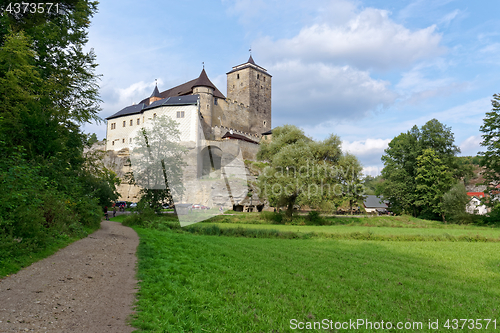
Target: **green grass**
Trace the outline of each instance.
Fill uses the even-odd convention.
[[[457,236],[465,235],[469,236],[478,236],[500,239],[500,228],[476,227],[464,227],[459,225],[455,225],[456,228],[435,228],[425,227],[419,228],[397,227],[357,226],[343,225],[321,226],[280,225],[268,224],[245,224],[223,223],[203,223],[203,225],[215,225],[221,228],[232,228],[236,227],[252,229],[276,230],[284,232],[311,233],[339,234],[362,233],[370,233],[374,235],[394,235],[396,236],[403,235],[440,236],[446,235]]]
[[[291,332],[290,319],[307,322],[330,319],[335,322],[361,318],[376,322],[420,321],[424,323],[422,332],[435,332],[427,328],[428,320],[440,320],[440,332],[448,331],[441,326],[447,318],[490,318],[499,320],[500,274],[499,243],[439,242],[386,242],[324,239],[320,238],[305,240],[261,239],[209,236],[136,228],[141,240],[138,250],[140,290],[138,294],[137,311],[133,324],[144,331],[155,332]],[[375,330],[359,329],[364,333]]]

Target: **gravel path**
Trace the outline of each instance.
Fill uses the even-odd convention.
[[[132,332],[133,328],[126,324],[131,313],[136,291],[136,249],[140,241],[134,230],[115,222],[103,221],[100,229],[87,237],[69,245],[50,257],[35,263],[15,274],[0,280],[0,332],[117,332],[121,333]]]

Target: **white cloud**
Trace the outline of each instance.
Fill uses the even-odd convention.
[[[457,9],[447,14],[442,18],[441,17],[440,23],[444,25],[449,25],[453,19],[454,20],[461,12],[461,11]]]
[[[327,121],[333,119],[355,119],[366,115],[370,111],[382,107],[387,107],[395,101],[397,95],[389,89],[389,82],[371,78],[368,72],[358,70],[349,66],[338,66],[326,65],[321,63],[305,64],[299,61],[288,61],[277,64],[269,69],[273,75],[273,102],[280,107],[273,109],[273,117],[279,124],[294,122],[304,125]]]
[[[391,139],[367,139],[365,140],[355,141],[351,142],[345,141],[342,142],[342,150],[350,153],[357,156],[370,155],[382,155],[384,151],[388,146]]]
[[[435,32],[435,25],[415,31],[411,31],[403,26],[391,20],[387,11],[373,8],[367,8],[355,15],[346,23],[340,26],[335,22],[313,24],[303,28],[294,38],[273,40],[269,37],[258,39],[254,44],[256,49],[265,54],[267,60],[274,63],[289,59],[299,58],[306,62],[321,62],[341,64],[349,64],[359,68],[366,68],[389,69],[409,65],[418,60],[441,54],[446,50],[439,45],[441,40],[441,35]]]
[[[484,148],[480,146],[482,139],[480,135],[475,135],[477,136],[471,136],[469,137],[460,144],[461,154],[461,155],[466,156],[474,156],[476,155],[478,151],[484,150]]]
[[[374,177],[380,175],[383,168],[383,166],[367,166],[362,169],[362,173],[366,176],[372,176]]]

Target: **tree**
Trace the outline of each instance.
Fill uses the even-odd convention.
[[[381,173],[384,180],[376,194],[383,195],[385,199],[389,201],[391,209],[396,213],[409,213],[417,217],[424,207],[416,202],[423,199],[419,197],[421,192],[417,193],[417,182],[418,158],[423,154],[426,149],[432,149],[438,158],[449,170],[453,170],[453,178],[460,179],[465,173],[465,169],[459,166],[455,155],[460,152],[459,148],[454,144],[454,137],[450,127],[444,125],[435,119],[432,119],[420,128],[416,126],[406,133],[402,133],[396,137],[391,141],[382,158],[384,164],[384,168]]]
[[[450,222],[457,223],[465,223],[472,222],[473,218],[466,211],[466,207],[470,199],[467,194],[464,184],[460,182],[456,182],[450,189],[449,191],[444,194],[443,199],[443,210],[446,217]]]
[[[500,182],[500,94],[494,94],[491,102],[492,104],[492,110],[486,113],[486,116],[483,121],[483,125],[480,127],[480,131],[483,132],[481,146],[485,147],[487,151],[477,153],[482,157],[480,165],[484,167],[483,177],[488,188],[487,190],[491,193]],[[487,203],[491,206],[495,203],[491,201]]]
[[[180,133],[177,122],[166,116],[155,117],[150,126],[140,128],[133,140],[133,144],[130,155],[133,171],[133,176],[131,182],[142,187],[141,205],[143,202],[158,213],[161,211],[163,203],[172,203],[173,195],[180,197],[184,193],[184,188],[182,182],[184,162],[184,156],[187,150],[180,143]]]
[[[443,206],[443,196],[450,188],[454,182],[452,174],[444,162],[440,160],[437,154],[434,150],[429,148],[424,150],[422,154],[417,159],[417,174],[415,179],[416,183],[416,195],[417,199],[414,203],[418,206],[423,207],[424,211],[427,210],[440,216],[446,224],[445,214],[445,210]]]
[[[271,142],[262,144],[257,156],[261,160],[268,160],[268,165],[263,171],[259,178],[259,189],[274,207],[287,206],[287,215],[290,219],[295,205],[308,205],[312,207],[320,207],[326,203],[356,200],[354,192],[358,190],[361,168],[356,158],[350,154],[343,155],[341,149],[341,142],[338,136],[333,135],[322,141],[315,141],[308,137],[297,127],[289,125],[273,129],[273,138]]]

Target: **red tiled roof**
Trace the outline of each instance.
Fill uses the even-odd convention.
[[[467,192],[467,195],[471,197],[474,196],[480,198],[486,197],[485,196],[484,192]]]

